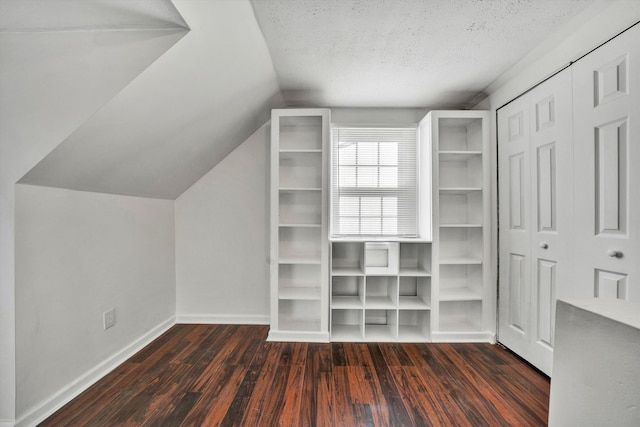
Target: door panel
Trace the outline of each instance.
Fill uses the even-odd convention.
[[[557,286],[569,282],[572,271],[572,174],[571,77],[569,71],[564,71],[498,111],[500,226],[500,248],[499,341],[548,374],[551,370],[556,296],[564,291]]]
[[[525,99],[519,99],[498,111],[499,155],[499,169],[501,177],[499,184],[500,203],[499,218],[501,226],[500,233],[499,308],[499,339],[515,352],[525,358],[528,354],[530,322],[530,247],[529,242],[530,206],[530,178],[529,121],[528,106]]]
[[[576,63],[573,70],[575,110],[574,114],[575,150],[576,212],[580,212],[575,221],[575,270],[576,296],[626,299],[640,301],[640,172],[640,44],[636,43],[640,36],[640,26],[636,26],[611,41]]]

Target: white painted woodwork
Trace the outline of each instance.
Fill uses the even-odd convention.
[[[432,331],[431,336],[433,341],[493,341],[495,336],[495,294],[488,284],[490,272],[489,259],[489,202],[488,113],[483,111],[432,111],[422,120],[421,127],[422,137],[430,137],[432,152],[432,192],[433,256]]]
[[[500,259],[499,340],[504,344],[545,372],[551,373],[555,308],[555,299],[570,285],[572,270],[572,214],[573,204],[571,98],[571,74],[567,69],[498,111],[500,222]]]
[[[272,111],[271,130],[271,168],[270,215],[271,219],[270,258],[271,322],[268,341],[306,341],[329,342],[329,307],[328,296],[329,258],[328,235],[328,163],[330,111],[326,109],[287,109]]]
[[[638,138],[640,130],[640,28],[636,26],[591,53],[573,66],[576,202],[575,235],[575,296],[625,299],[640,301],[640,190],[640,147]]]
[[[377,341],[396,342],[428,342],[431,338],[431,301],[432,289],[431,275],[432,243],[423,240],[405,239],[387,242],[339,239],[331,242],[331,341],[373,342]]]

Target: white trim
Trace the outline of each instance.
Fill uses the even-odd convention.
[[[30,409],[14,423],[16,427],[33,426],[41,422],[77,396],[150,343],[176,324],[175,317],[173,315],[116,353],[106,359],[71,382],[49,397]],[[0,427],[5,427],[4,421]]]
[[[305,342],[326,343],[330,342],[329,332],[316,332],[294,331],[278,331],[270,330],[266,341],[285,342]]]
[[[15,424],[14,421],[0,420],[0,427],[14,427]]]
[[[270,324],[270,319],[269,315],[244,315],[224,314],[220,315],[212,314],[193,314],[191,315],[177,315],[176,319],[176,323],[181,324],[231,324],[254,325],[266,325]]]
[[[481,342],[496,344],[496,335],[490,331],[478,332],[446,332],[432,331],[431,336],[431,342],[436,343],[483,343]]]

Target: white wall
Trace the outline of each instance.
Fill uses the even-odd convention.
[[[269,267],[268,263],[269,247],[269,176],[268,172],[269,146],[269,125],[264,125],[207,174],[176,200],[176,277],[177,299],[176,311],[178,322],[259,323],[269,323]]]
[[[0,33],[0,191],[0,425],[12,425],[15,418],[15,318],[22,315],[15,310],[14,190],[16,182],[74,130],[182,36],[181,34],[166,35],[148,31],[127,31],[123,33],[112,31],[106,39],[95,32],[25,33]]]
[[[173,322],[175,304],[174,203],[170,201],[101,194],[23,185],[16,185],[16,311],[21,314],[16,319],[17,418],[27,415],[36,407],[79,379],[98,365],[159,326]],[[116,307],[116,326],[103,331],[103,311]]]

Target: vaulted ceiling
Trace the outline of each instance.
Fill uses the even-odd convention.
[[[0,124],[0,138],[21,135],[28,144],[29,126],[40,128],[39,136],[50,135],[51,152],[21,178],[22,183],[137,196],[175,199],[268,120],[270,109],[284,106],[466,108],[480,101],[487,86],[560,27],[577,18],[594,0],[172,0],[0,0],[1,88],[17,87],[3,103],[3,114],[12,120]],[[74,100],[101,90],[100,105],[87,110]],[[54,132],[56,119],[72,111],[79,119],[67,129]],[[120,73],[126,76],[107,90],[98,83]],[[151,51],[142,62],[133,52],[145,46]],[[60,97],[68,92],[70,101],[42,99],[42,93]],[[113,52],[126,51],[130,53],[119,57]]]

